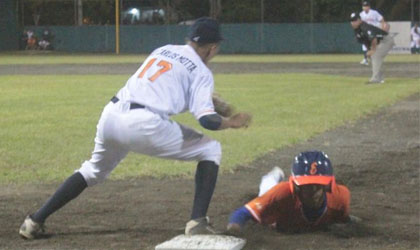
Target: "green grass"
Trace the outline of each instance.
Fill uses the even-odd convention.
[[[203,131],[189,114],[179,115],[175,119],[200,130],[221,142],[223,148],[222,171],[230,171],[239,164],[246,164],[272,150],[305,140],[319,133],[364,116],[409,95],[420,91],[417,79],[402,79],[388,78],[386,84],[378,85],[363,85],[366,78],[318,75],[314,74],[242,74],[240,75],[215,75],[216,91],[235,105],[238,110],[251,112],[254,117],[253,123],[248,129],[217,131],[219,132]],[[84,160],[88,159],[92,150],[96,124],[102,109],[109,99],[127,81],[126,76],[105,76],[101,75],[75,76],[0,76],[0,91],[2,95],[0,102],[0,183],[44,182],[61,181],[77,169]],[[139,155],[130,154],[114,172],[110,178],[122,178],[148,175],[160,177],[168,175],[178,175],[191,176],[195,168],[195,164],[175,161],[161,160]]]
[[[58,54],[54,53],[46,54],[34,53],[36,54],[20,53],[0,53],[0,65],[14,64],[63,64],[67,63],[74,64],[92,64],[127,63],[141,63],[146,57],[146,55],[141,55],[125,54],[121,55],[105,54]],[[260,63],[292,62],[297,63],[311,63],[322,62],[326,63],[341,62],[353,62],[357,63],[361,60],[362,56],[361,54],[346,54],[304,55],[291,55],[283,54],[275,55],[269,54],[271,55],[220,55],[214,58],[212,62],[230,63],[235,62]],[[408,55],[388,55],[386,59],[387,62],[395,62],[400,63],[405,62],[416,63],[420,63],[420,55]]]

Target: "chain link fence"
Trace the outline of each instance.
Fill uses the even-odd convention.
[[[353,33],[348,24],[348,16],[352,12],[361,10],[361,0],[225,0],[0,0],[1,9],[4,13],[0,19],[4,32],[0,32],[0,38],[3,42],[0,46],[0,50],[24,49],[28,30],[34,31],[34,35],[39,38],[47,30],[54,38],[53,45],[55,49],[65,51],[82,51],[113,52],[116,48],[115,20],[116,14],[116,1],[119,5],[119,23],[121,27],[119,35],[121,42],[121,52],[149,53],[156,46],[168,43],[183,43],[189,25],[197,18],[203,16],[211,16],[218,19],[227,38],[222,47],[223,53],[353,53],[359,51],[359,46],[354,42]],[[371,7],[380,11],[387,21],[414,21],[419,19],[420,9],[420,0],[371,0]]]

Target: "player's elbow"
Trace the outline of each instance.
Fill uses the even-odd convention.
[[[217,114],[213,114],[209,115],[206,115],[200,118],[199,121],[200,125],[205,128],[209,130],[218,130],[220,127],[222,123],[222,118]]]

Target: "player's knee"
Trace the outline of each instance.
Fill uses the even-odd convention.
[[[203,153],[201,159],[198,159],[201,161],[206,160],[215,162],[218,165],[220,165],[222,153],[222,149],[221,145],[218,141],[214,140],[212,140],[207,144],[206,149]]]
[[[85,161],[82,165],[82,167],[77,172],[81,173],[86,182],[89,187],[98,184],[102,182],[106,179],[109,174],[109,172],[100,170],[92,163],[88,161]]]

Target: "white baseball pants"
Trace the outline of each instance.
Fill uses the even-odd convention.
[[[221,147],[220,143],[190,128],[169,119],[165,119],[157,114],[150,111],[146,108],[130,109],[130,103],[119,101],[115,103],[111,102],[105,106],[100,119],[97,125],[97,131],[95,139],[95,146],[90,160],[84,162],[78,171],[82,174],[88,185],[91,186],[101,182],[107,177],[118,164],[130,151],[156,157],[189,161],[191,160],[200,161],[204,160],[213,161],[220,166],[221,154]]]

